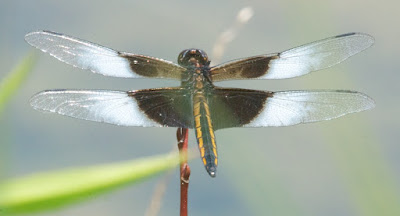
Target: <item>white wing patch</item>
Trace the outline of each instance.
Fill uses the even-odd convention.
[[[375,105],[374,101],[366,95],[362,93],[349,91],[284,91],[282,92],[275,92],[272,97],[268,98],[265,103],[264,108],[258,116],[253,121],[248,124],[244,125],[244,127],[256,127],[279,126],[286,126],[332,119],[340,117],[347,114],[372,109]]]
[[[86,90],[51,90],[40,92],[32,97],[31,102],[32,107],[38,110],[51,112],[80,119],[106,123],[124,126],[158,127],[162,127],[163,126],[150,119],[144,114],[140,110],[134,98],[129,96],[126,92],[98,90],[94,91]]]
[[[61,61],[82,69],[87,69],[93,72],[109,76],[129,78],[141,78],[141,76],[132,71],[128,60],[119,56],[117,51],[92,43],[68,36],[56,33],[43,31],[29,33],[25,36],[25,40],[31,45],[47,53]]]
[[[308,44],[279,53],[279,58],[271,60],[269,63],[269,68],[266,74],[257,79],[279,79],[295,77],[303,75],[313,71],[315,71],[327,68],[337,64],[358,53],[370,47],[374,42],[374,38],[368,34],[358,33],[351,33],[349,34],[341,35],[329,38]]]

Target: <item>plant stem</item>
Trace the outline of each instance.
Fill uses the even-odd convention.
[[[188,129],[184,128],[178,128],[177,132],[177,136],[179,152],[180,156],[185,158],[181,161],[180,168],[180,188],[181,192],[180,201],[180,216],[187,216],[187,209],[188,191],[190,172],[190,168],[187,162],[188,136]]]

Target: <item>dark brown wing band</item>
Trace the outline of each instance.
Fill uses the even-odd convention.
[[[213,81],[219,81],[235,79],[253,79],[261,77],[266,74],[269,68],[269,62],[280,57],[276,54],[272,55],[266,55],[256,56],[238,60],[236,60],[211,68],[211,76]]]
[[[119,56],[124,58],[128,60],[130,68],[133,71],[137,74],[144,77],[153,78],[168,78],[181,80],[182,76],[186,69],[170,62],[160,59],[148,56],[119,52]]]
[[[191,111],[191,102],[185,89],[179,88],[161,88],[159,89],[153,89],[141,90],[133,92],[128,92],[129,96],[134,98],[137,102],[138,106],[142,112],[146,114],[147,117],[164,126],[173,127],[189,128],[193,128],[193,115]]]
[[[225,128],[236,127],[240,127],[244,125],[249,123],[258,116],[263,109],[267,98],[273,96],[273,92],[268,92],[253,90],[242,89],[228,88],[216,88],[213,94],[209,96],[209,104],[213,121],[214,128],[215,130]]]

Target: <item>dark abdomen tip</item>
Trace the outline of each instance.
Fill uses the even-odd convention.
[[[216,167],[214,166],[208,167],[207,165],[206,169],[210,176],[212,177],[216,177]]]

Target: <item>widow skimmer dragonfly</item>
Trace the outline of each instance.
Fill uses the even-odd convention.
[[[333,66],[371,46],[374,42],[373,37],[362,33],[349,33],[325,39],[274,54],[261,55],[235,60],[212,67],[206,53],[199,49],[185,49],[178,55],[178,64],[153,57],[117,51],[86,41],[65,35],[48,31],[37,31],[26,35],[25,40],[31,45],[70,65],[107,76],[130,78],[167,78],[181,81],[181,86],[175,87],[128,91],[90,90],[47,90],[34,95],[31,100],[31,105],[38,110],[51,112],[80,119],[126,126],[157,127],[177,127],[194,129],[203,163],[210,176],[215,177],[218,163],[217,149],[214,131],[234,127],[253,127],[286,126],[332,119],[351,113],[359,112],[373,108],[375,104],[373,100],[363,93],[344,90],[280,91],[276,92],[234,88],[223,88],[215,86],[214,82],[237,79],[280,79],[296,77]]]

